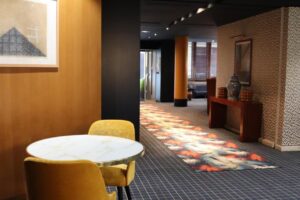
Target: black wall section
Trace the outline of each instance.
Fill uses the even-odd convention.
[[[141,41],[141,49],[161,49],[161,90],[160,101],[163,102],[173,102],[174,100],[174,76],[175,46],[175,41],[173,40],[162,40],[160,41]]]
[[[174,77],[175,47],[175,41],[173,40],[167,40],[162,42],[161,51],[161,78],[161,101],[164,102],[173,102],[174,98]]]
[[[157,49],[161,48],[161,43],[164,41],[158,40],[153,41],[149,40],[142,40],[140,46],[141,49]]]
[[[134,123],[136,131],[136,139],[139,140],[139,71],[140,27],[140,0],[134,0],[127,1],[121,0],[102,0],[102,81],[102,119],[125,119]]]

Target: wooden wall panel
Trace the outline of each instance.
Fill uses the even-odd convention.
[[[101,26],[101,0],[59,0],[59,6],[60,24],[59,28],[60,34],[60,67],[56,69],[12,68],[0,68],[0,158],[1,162],[0,167],[0,199],[8,199],[19,195],[23,195],[25,191],[23,167],[23,160],[26,155],[25,150],[27,145],[36,140],[53,136],[62,135],[86,133],[90,124],[95,120],[99,119],[101,114],[100,84]]]

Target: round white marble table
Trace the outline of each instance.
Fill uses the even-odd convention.
[[[69,136],[62,136],[49,138],[37,141],[29,145],[26,150],[28,154],[34,157],[50,160],[70,161],[79,160],[88,160],[93,162],[100,166],[107,166],[127,163],[143,155],[144,153],[144,148],[142,144],[138,142],[131,140],[123,138],[110,136],[86,135],[71,135]]]

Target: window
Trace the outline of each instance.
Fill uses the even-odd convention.
[[[216,77],[217,67],[217,44],[216,42],[212,42],[211,51],[211,59],[210,74],[211,77]]]
[[[192,79],[192,42],[188,42],[188,58],[187,62],[188,70],[188,79]]]
[[[189,42],[188,45],[188,57],[187,61],[188,69],[188,79],[192,81],[204,81],[209,77],[215,77],[216,75],[217,63],[217,43],[213,42],[212,43],[200,42]],[[211,44],[211,50],[209,53],[209,46]]]
[[[207,64],[207,44],[204,42],[197,42],[195,46],[194,47],[194,56],[195,56],[193,60],[194,60],[193,80],[201,81],[206,80],[207,76],[207,69],[208,71]]]

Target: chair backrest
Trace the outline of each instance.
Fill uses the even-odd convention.
[[[24,160],[26,174],[28,198],[30,200],[101,200],[99,199],[106,200],[110,199],[105,187],[105,184],[101,172],[96,164],[89,161],[50,161],[29,157]]]
[[[91,124],[89,131],[89,134],[96,135],[105,135],[114,136],[135,140],[135,131],[133,123],[129,122],[131,121],[121,120],[98,120]]]

